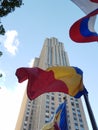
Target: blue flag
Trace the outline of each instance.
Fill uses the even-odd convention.
[[[57,122],[60,129],[61,130],[68,130],[67,120],[66,107],[66,102],[65,102],[61,104],[60,104],[57,110],[56,109],[56,113],[57,115],[60,111],[59,118],[58,122]]]
[[[55,113],[53,118],[52,119],[49,123],[45,124],[41,130],[68,130],[67,119],[66,115],[67,117],[66,110],[66,102],[65,102],[61,104],[60,104]]]

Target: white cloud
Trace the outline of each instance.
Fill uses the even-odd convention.
[[[0,122],[1,122],[0,126],[0,130],[14,130],[15,128],[16,122],[18,118],[18,113],[19,115],[20,108],[24,93],[26,89],[26,87],[27,81],[23,82],[25,83],[18,84],[18,85],[15,90],[11,91],[9,89],[8,91],[6,87],[0,88]]]
[[[29,67],[33,67],[34,61],[34,59],[31,59],[29,63],[28,62]]]
[[[17,37],[18,35],[18,34],[16,30],[9,30],[11,31],[7,31],[5,34],[4,46],[7,50],[9,52],[13,55],[15,55],[17,50],[18,44],[19,46],[19,41]]]

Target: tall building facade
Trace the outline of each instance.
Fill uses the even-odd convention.
[[[34,100],[32,101],[30,101],[27,97],[26,92],[24,95],[23,101],[21,107],[15,130],[41,130],[41,129],[45,123],[47,123],[52,116],[53,116],[55,111],[59,105],[60,104],[63,102],[63,98],[66,97],[67,115],[68,129],[69,130],[88,130],[88,127],[84,112],[82,103],[81,99],[75,99],[75,98],[70,96],[63,93],[55,92],[57,93],[47,93],[40,96]],[[59,40],[53,37],[51,38],[46,38],[39,58],[35,58],[35,60],[33,66],[33,67],[35,66],[45,69],[51,66],[70,66],[67,54],[65,51],[63,43],[58,41]]]

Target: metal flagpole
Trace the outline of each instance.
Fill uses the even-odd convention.
[[[84,94],[84,97],[87,108],[91,122],[93,130],[98,130],[96,122],[94,116],[93,112],[91,108],[88,96],[88,94]]]
[[[68,125],[67,116],[66,103],[67,101],[66,96],[64,97],[63,98],[65,105],[65,109],[66,117],[65,115],[66,125],[66,130],[68,130]]]

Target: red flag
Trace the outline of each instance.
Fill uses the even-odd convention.
[[[89,0],[92,2],[98,3],[98,0]]]

